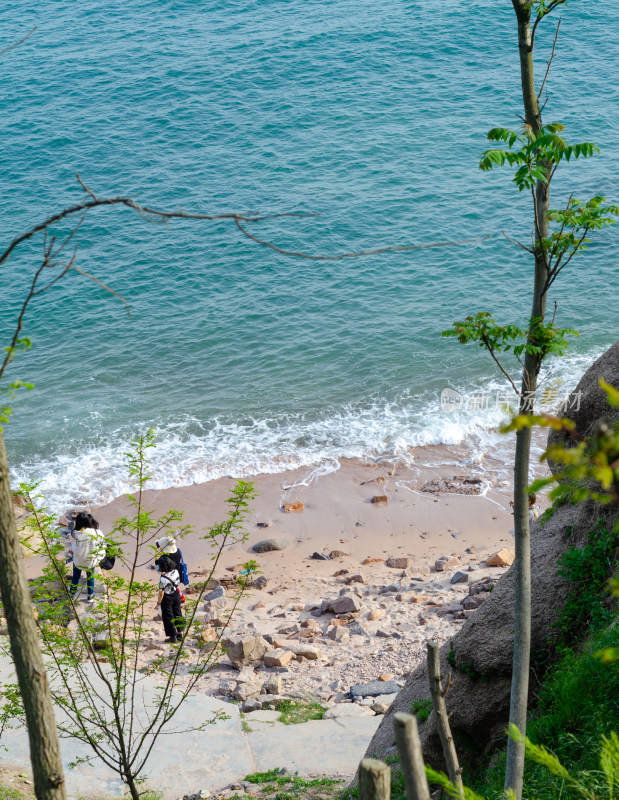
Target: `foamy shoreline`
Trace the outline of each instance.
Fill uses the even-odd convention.
[[[149,452],[153,488],[161,489],[213,482],[229,476],[252,480],[255,475],[270,474],[284,476],[296,470],[316,470],[325,473],[348,461],[403,464],[412,468],[436,465],[436,458],[456,469],[477,467],[490,478],[511,481],[512,437],[502,436],[497,429],[507,419],[504,404],[514,393],[496,378],[482,382],[465,382],[453,394],[460,396],[464,405],[458,410],[441,407],[440,394],[405,395],[363,406],[350,405],[327,409],[321,418],[309,418],[302,412],[233,421],[211,418],[201,421],[181,413],[179,418],[156,426],[156,449]],[[61,514],[70,505],[105,505],[132,489],[126,466],[126,453],[133,438],[151,424],[137,421],[130,426],[104,431],[93,421],[90,443],[77,447],[70,440],[50,449],[48,453],[29,457],[15,452],[8,437],[12,483],[36,482],[48,508]],[[540,391],[541,410],[552,411],[554,406],[575,384],[598,351],[552,363]]]
[[[292,562],[304,561],[313,551],[344,549],[354,558],[361,560],[387,548],[390,555],[406,555],[412,558],[429,558],[442,544],[449,552],[472,546],[477,548],[509,541],[512,519],[509,509],[511,482],[488,473],[488,465],[458,465],[456,457],[445,466],[445,447],[425,448],[425,464],[419,467],[387,462],[378,463],[358,460],[342,460],[337,470],[321,474],[320,466],[293,470],[278,474],[263,474],[252,477],[257,493],[247,520],[248,542],[228,548],[224,565],[238,563],[256,555],[251,548],[259,540],[274,536],[290,538],[292,545],[281,553],[269,555],[264,567],[267,572],[276,563],[289,569]],[[173,507],[184,512],[184,522],[197,529],[181,543],[186,562],[203,567],[210,555],[210,547],[201,537],[208,528],[224,519],[228,509],[225,502],[236,482],[231,477],[185,487],[146,491],[144,497],[147,506],[159,514]],[[482,481],[473,488],[482,494],[470,495],[431,490],[434,481],[457,476]],[[109,529],[116,518],[131,511],[127,497],[120,497],[95,511],[104,530]],[[303,502],[303,513],[283,513],[284,502]],[[388,505],[378,505],[371,502],[374,495],[386,495]]]

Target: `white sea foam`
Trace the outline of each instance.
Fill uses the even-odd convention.
[[[471,403],[454,413],[442,411],[439,394],[405,395],[389,402],[375,402],[342,407],[311,418],[306,414],[289,414],[271,418],[237,421],[181,419],[158,430],[158,447],[152,451],[150,488],[159,489],[205,482],[226,476],[247,478],[260,473],[281,473],[294,468],[307,467],[309,472],[293,486],[306,485],[339,468],[340,459],[396,460],[414,467],[424,467],[424,447],[438,444],[458,446],[451,459],[448,453],[442,463],[460,468],[467,465],[483,478],[506,481],[510,479],[511,441],[498,433],[498,427],[507,417],[506,409],[494,401],[497,391],[502,398],[509,387],[496,379],[486,383],[471,383],[456,388],[465,397],[484,392],[492,401],[487,408],[476,408]],[[105,445],[82,449],[78,455],[61,449],[48,458],[19,465],[12,472],[13,485],[22,481],[36,481],[49,507],[57,512],[84,499],[97,506],[133,489],[125,465],[126,444],[141,428],[137,426],[131,430],[119,430],[110,435]],[[558,388],[554,401],[571,388],[600,352],[553,361],[542,385]],[[542,451],[542,438],[534,441],[532,462]]]

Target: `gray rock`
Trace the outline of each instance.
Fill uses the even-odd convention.
[[[608,405],[605,393],[599,385],[600,377],[615,388],[619,388],[619,341],[617,341],[587,370],[574,390],[556,413],[560,417],[567,417],[575,423],[577,432],[584,436],[590,436],[599,420],[605,420],[612,424],[619,419],[619,408],[613,408]],[[565,431],[551,431],[548,438],[548,445],[560,444],[565,447],[575,446],[578,442]],[[554,472],[559,468],[550,461],[549,466]]]
[[[363,717],[374,716],[374,712],[366,706],[362,706],[356,703],[341,703],[330,708],[323,714],[323,719],[335,719],[347,717]]]
[[[338,643],[342,643],[346,642],[350,640],[350,635],[347,630],[347,626],[333,626],[328,629],[327,637]]]
[[[384,694],[390,694],[397,693],[399,689],[398,685],[393,681],[373,681],[366,684],[359,684],[352,687],[351,686],[350,693],[353,697],[377,697]]]
[[[205,595],[204,594],[203,600],[206,602],[210,602],[221,598],[226,596],[224,587],[221,584],[212,591]]]
[[[312,616],[318,617],[328,612],[331,608],[331,602],[328,600],[323,600],[317,608],[313,608],[311,611]]]
[[[437,572],[441,571],[445,571],[448,567],[456,566],[460,564],[459,558],[456,556],[445,556],[440,557],[436,559],[434,567]]]
[[[262,687],[262,691],[267,694],[276,695],[280,695],[282,692],[282,680],[280,676],[274,675],[267,679],[264,683]]]
[[[261,701],[253,697],[249,697],[243,702],[242,709],[243,712],[250,712],[262,709],[262,705]]]
[[[231,695],[235,688],[236,688],[237,682],[236,680],[229,679],[220,682],[218,689],[219,694],[225,696]]]
[[[203,598],[205,602],[204,609],[208,612],[212,613],[224,610],[226,608],[228,600],[227,599],[224,587],[220,585],[217,587]]]
[[[260,575],[249,584],[250,587],[256,589],[261,589],[265,588],[268,584],[268,579],[264,575]]]
[[[400,582],[396,582],[384,587],[379,590],[378,594],[392,593],[396,593],[401,591],[401,586]]]
[[[337,598],[333,603],[331,607],[335,614],[344,614],[359,611],[361,608],[361,602],[357,596],[352,594],[345,594]]]
[[[244,701],[248,698],[259,694],[262,687],[259,681],[256,680],[252,682],[242,683],[237,684],[232,694],[234,698],[240,701]]]
[[[391,705],[397,696],[398,695],[391,693],[393,694],[382,694],[373,698],[375,702],[387,705],[387,707]],[[400,685],[400,681],[393,681],[398,685]]]
[[[389,557],[385,563],[386,566],[395,569],[400,569],[405,570],[409,567],[412,562],[411,558],[403,557]]]
[[[346,629],[350,636],[369,636],[369,634],[357,620],[353,620],[346,628]]]
[[[476,595],[482,592],[491,592],[497,584],[497,579],[490,577],[485,577],[480,580],[476,581],[469,586],[469,595]]]
[[[464,583],[468,583],[469,577],[468,573],[461,571],[457,571],[452,577],[450,583],[453,584]]]
[[[210,791],[206,789],[200,789],[197,793],[193,794],[187,794],[183,796],[183,800],[207,800],[212,796]]]
[[[236,677],[236,682],[239,683],[253,682],[256,678],[256,674],[253,668],[249,666],[246,666],[241,669],[239,673]]]
[[[277,630],[277,634],[288,635],[296,633],[300,630],[300,625],[296,624],[291,624],[280,626]]]
[[[462,607],[466,610],[476,609],[480,607],[491,594],[487,592],[481,592],[474,595],[469,595],[464,598],[461,603]]]
[[[322,656],[320,649],[318,647],[308,644],[300,642],[298,643],[287,640],[284,642],[279,642],[285,649],[291,652],[296,656],[310,660],[319,660]]]
[[[365,584],[365,580],[363,576],[359,573],[348,576],[345,579],[345,584],[349,585],[354,583]]]
[[[418,578],[421,576],[426,576],[430,574],[430,570],[428,566],[424,564],[413,563],[412,565],[407,568],[406,572],[409,577]]]
[[[292,545],[292,541],[289,539],[281,537],[275,537],[269,539],[263,540],[255,544],[252,549],[256,552],[259,553],[282,550]]]
[[[222,640],[223,647],[230,661],[239,669],[243,666],[262,659],[264,655],[270,648],[269,644],[262,636],[252,635],[234,634]]]

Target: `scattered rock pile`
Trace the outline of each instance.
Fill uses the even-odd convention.
[[[484,486],[482,479],[456,475],[451,478],[436,478],[426,482],[420,487],[420,491],[427,493],[447,493],[467,495],[478,495],[482,493]]]
[[[204,691],[241,703],[244,711],[273,708],[284,698],[297,696],[300,691],[309,692],[327,706],[362,706],[361,712],[347,708],[330,715],[385,714],[412,666],[425,657],[425,641],[432,639],[442,642],[455,635],[463,623],[489,595],[503,569],[497,566],[480,572],[487,564],[471,553],[440,556],[432,569],[425,563],[414,563],[409,557],[367,557],[363,573],[346,569],[336,570],[332,578],[307,577],[303,588],[295,584],[296,598],[285,585],[272,587],[264,597],[282,594],[281,601],[249,602],[232,620],[221,641],[224,653],[219,666],[203,678]],[[204,598],[202,642],[214,644],[219,637],[228,604],[227,590],[220,585]],[[362,688],[376,685],[375,692],[363,693]],[[302,602],[300,597],[313,595],[316,599]],[[344,553],[332,552],[342,559],[351,557]],[[399,569],[397,580],[388,576]]]

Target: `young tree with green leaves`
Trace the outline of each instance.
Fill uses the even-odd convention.
[[[17,355],[31,346],[30,340],[23,332],[26,315],[32,303],[71,272],[80,273],[125,302],[119,294],[85,271],[77,263],[76,236],[88,213],[94,208],[116,206],[129,209],[151,222],[166,222],[176,218],[210,221],[233,221],[244,235],[250,236],[243,226],[265,218],[261,216],[247,216],[229,213],[219,215],[191,213],[180,210],[168,211],[148,207],[127,196],[99,197],[76,176],[86,196],[71,206],[52,214],[29,229],[16,235],[0,255],[0,267],[6,269],[11,257],[23,243],[41,234],[43,240],[41,262],[34,271],[30,285],[19,311],[10,341],[2,348],[3,356],[0,361],[0,393],[8,399],[0,401],[0,564],[0,595],[7,623],[12,658],[14,662],[28,728],[35,793],[39,800],[65,800],[65,784],[56,727],[45,667],[40,653],[37,630],[22,562],[22,551],[14,516],[9,468],[4,441],[3,427],[8,421],[12,410],[11,404],[17,390],[23,388],[32,389],[32,384],[19,380],[6,381],[5,376]]]
[[[32,584],[39,639],[48,674],[51,697],[57,711],[57,727],[60,735],[85,743],[96,757],[120,776],[134,800],[139,800],[141,781],[154,746],[161,733],[169,733],[180,707],[222,653],[221,643],[229,621],[258,567],[254,561],[245,563],[223,625],[203,636],[205,628],[196,614],[224,548],[247,540],[244,524],[254,492],[253,484],[239,479],[228,501],[228,517],[201,536],[213,547],[210,574],[193,588],[195,592],[186,599],[183,630],[178,643],[144,663],[144,653],[156,597],[156,585],[139,578],[139,570],[152,563],[156,549],[153,542],[170,532],[180,538],[191,530],[182,524],[182,513],[171,510],[156,518],[144,505],[144,491],[150,478],[146,451],[154,445],[154,431],[137,437],[128,456],[129,472],[136,484],[136,495],[128,495],[134,513],[116,521],[105,547],[118,555],[114,571],[96,578],[105,593],[83,611],[72,593],[71,579],[65,570],[64,545],[53,516],[37,505],[33,487],[25,487],[33,528],[39,532],[42,544],[33,551],[44,559],[43,574]],[[222,717],[218,713],[198,726],[181,724],[183,732],[200,729]],[[156,679],[158,689],[146,693],[142,686],[147,676]],[[116,572],[120,562],[127,571],[127,578]]]
[[[524,123],[521,131],[495,127],[488,134],[489,141],[504,147],[487,149],[479,164],[483,171],[506,165],[514,169],[513,181],[521,192],[526,191],[531,197],[532,221],[532,244],[515,243],[531,255],[533,283],[531,312],[526,326],[498,325],[489,312],[483,312],[457,323],[442,335],[457,337],[462,344],[472,342],[488,351],[517,394],[519,414],[533,414],[540,369],[547,356],[562,354],[567,346],[566,336],[576,332],[555,327],[554,317],[547,319],[548,292],[559,275],[578,253],[587,247],[590,233],[613,223],[619,209],[606,203],[600,195],[583,202],[570,195],[562,208],[550,208],[550,190],[553,177],[562,162],[593,156],[599,149],[592,143],[569,144],[561,135],[564,129],[560,123],[543,123],[540,98],[548,77],[555,50],[559,26],[545,74],[538,89],[536,83],[533,58],[536,33],[540,24],[554,9],[566,4],[565,0],[512,0],[517,22]],[[531,428],[524,426],[517,430],[514,465],[515,589],[513,666],[509,722],[524,735],[526,728],[531,632],[530,539],[528,505],[528,495]],[[509,737],[504,791],[521,798],[524,764],[524,738]],[[521,370],[519,379],[512,377],[511,365],[503,363],[506,353],[516,357]]]

